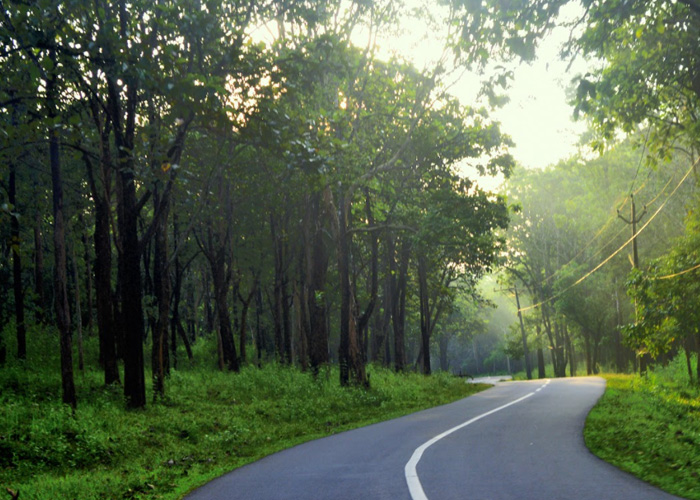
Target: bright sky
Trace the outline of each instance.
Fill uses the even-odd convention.
[[[513,67],[515,75],[507,94],[511,101],[502,108],[491,112],[491,116],[500,122],[502,131],[511,136],[516,145],[511,151],[518,163],[526,167],[542,168],[576,153],[580,135],[587,129],[584,121],[573,122],[573,108],[567,104],[566,89],[573,77],[586,71],[585,61],[577,60],[567,73],[567,62],[559,60],[559,48],[569,35],[567,28],[558,28],[543,41],[538,49],[538,60],[530,65],[521,64]],[[440,47],[428,40],[413,26],[403,36],[380,42],[383,47],[403,54],[420,67],[440,53]],[[472,104],[478,84],[476,76],[467,74],[450,89],[466,105]],[[563,18],[572,18],[580,7],[576,3],[567,5],[569,12],[562,12]]]

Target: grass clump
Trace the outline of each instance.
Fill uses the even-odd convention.
[[[195,363],[172,372],[166,383],[167,397],[139,411],[126,411],[120,387],[102,387],[102,373],[95,367],[88,367],[84,373],[75,373],[79,407],[75,413],[60,403],[60,375],[53,360],[39,361],[58,352],[57,336],[36,331],[27,362],[11,360],[0,371],[0,488],[20,491],[22,499],[64,499],[179,498],[190,490],[223,473],[274,452],[311,439],[405,414],[465,397],[484,388],[444,374],[427,377],[411,373],[398,375],[386,369],[370,366],[372,386],[370,390],[339,387],[337,369],[331,368],[316,377],[293,368],[272,363],[261,367],[247,366],[238,374],[218,372],[207,354],[211,347],[203,341],[197,346]]]
[[[685,361],[680,356],[667,367],[659,368],[642,377],[635,375],[606,375],[607,387],[604,395],[588,416],[584,433],[586,444],[592,452],[604,460],[632,474],[673,494],[695,500],[700,500],[700,388],[686,383],[682,366]]]

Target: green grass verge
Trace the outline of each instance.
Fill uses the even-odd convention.
[[[604,460],[632,474],[673,494],[695,500],[700,500],[700,390],[695,386],[690,386],[672,372],[679,372],[674,365],[643,377],[628,375],[606,375],[607,387],[604,395],[588,416],[584,433],[586,444],[593,453]]]
[[[426,377],[415,374],[397,375],[386,369],[370,367],[372,387],[368,390],[339,387],[337,370],[333,369],[316,378],[292,368],[271,364],[261,368],[245,367],[240,374],[221,373],[211,367],[215,347],[205,342],[197,343],[197,365],[172,372],[167,382],[167,397],[141,411],[125,411],[120,388],[103,388],[99,370],[92,368],[76,376],[79,405],[75,413],[60,403],[60,381],[57,361],[50,355],[42,356],[40,352],[57,352],[55,335],[42,331],[32,331],[34,351],[25,364],[12,360],[0,370],[0,489],[10,488],[21,493],[21,499],[80,499],[179,498],[195,487],[228,471],[272,453],[305,441],[460,399],[487,387],[467,384],[461,379],[442,374]]]

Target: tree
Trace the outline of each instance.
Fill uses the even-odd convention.
[[[700,23],[700,4],[697,0],[634,2],[620,1],[599,2],[585,0],[570,25],[571,35],[562,48],[562,56],[571,58],[581,56],[594,59],[601,63],[587,75],[577,76],[576,113],[583,112],[592,119],[603,139],[614,142],[618,130],[630,133],[645,123],[652,128],[647,143],[656,158],[670,158],[672,148],[677,141],[698,149],[698,122],[696,110],[700,99],[700,81],[698,77],[695,33]],[[568,0],[511,1],[506,7],[499,0],[488,0],[484,2],[451,2],[463,31],[451,41],[455,51],[468,64],[482,67],[496,59],[529,61],[535,58],[538,43],[559,22],[560,11],[572,1]],[[492,80],[505,85],[507,72],[505,67],[503,73]]]

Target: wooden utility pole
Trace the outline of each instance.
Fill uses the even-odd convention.
[[[632,227],[632,233],[633,255],[632,263],[633,269],[639,269],[639,261],[636,236],[637,236],[636,226],[641,220],[646,213],[646,207],[645,205],[642,212],[638,217],[636,213],[636,206],[633,194],[630,194],[631,208],[631,217],[629,221],[619,213],[621,212],[618,209],[618,217]],[[640,374],[644,374],[646,371],[647,359],[643,353],[639,358],[639,366]],[[637,320],[637,313],[636,300],[635,303],[635,324]]]
[[[646,207],[645,205],[642,212],[637,218],[636,211],[636,207],[634,198],[634,194],[630,194],[631,206],[631,219],[627,220],[625,217],[621,215],[618,209],[618,217],[623,220],[627,224],[632,226],[633,259],[633,268],[639,268],[639,262],[636,237],[637,233],[636,226],[641,220],[646,213]]]

